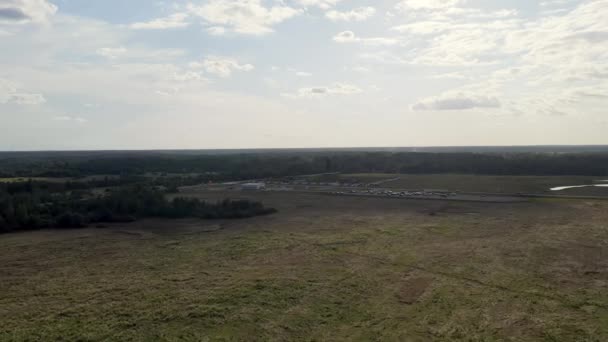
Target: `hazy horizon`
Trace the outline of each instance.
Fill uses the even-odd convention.
[[[121,149],[33,149],[0,150],[0,153],[51,153],[90,152],[94,153],[99,152],[168,152],[251,152],[259,151],[261,152],[270,151],[351,151],[384,151],[407,152],[476,152],[480,151],[497,152],[503,151],[512,152],[526,152],[530,151],[547,152],[573,151],[576,152],[592,152],[597,151],[608,152],[608,145],[556,145],[474,145],[418,146],[348,146],[338,147],[334,146],[324,147],[274,147],[262,148],[254,147],[232,148],[189,148],[177,149],[167,148],[145,149],[131,149],[127,148]]]
[[[11,0],[0,3],[0,151],[235,149],[441,147],[607,145],[608,60],[608,0],[491,1],[471,0],[196,0],[159,1]]]

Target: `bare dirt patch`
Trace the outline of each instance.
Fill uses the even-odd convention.
[[[397,295],[398,300],[402,303],[411,305],[417,302],[420,297],[424,294],[433,282],[433,278],[427,277],[408,277],[404,282],[399,291]]]

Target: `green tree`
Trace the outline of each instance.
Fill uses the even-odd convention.
[[[15,211],[15,218],[17,222],[20,226],[27,226],[30,221],[29,211],[26,205],[24,204],[18,204]]]
[[[4,217],[0,215],[0,232],[6,232],[10,230],[10,228],[8,224],[4,218]]]

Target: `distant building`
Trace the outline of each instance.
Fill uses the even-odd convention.
[[[241,185],[241,189],[244,190],[262,190],[266,188],[266,184],[264,183],[246,183]]]

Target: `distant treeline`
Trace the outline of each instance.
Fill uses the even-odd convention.
[[[23,181],[7,182],[0,184],[0,190],[12,194],[17,193],[38,191],[53,192],[61,192],[88,189],[99,187],[116,187],[133,184],[142,183],[146,183],[147,181],[144,177],[131,175],[113,178],[107,177],[102,177],[98,179],[88,180],[69,179],[65,181],[53,180],[48,181],[27,179]]]
[[[162,192],[156,191],[143,186],[134,186],[124,187],[106,194],[94,195],[87,191],[51,192],[46,189],[40,188],[35,184],[28,182],[22,184],[22,191],[16,191],[14,185],[9,192],[6,185],[0,186],[0,232],[5,232],[46,228],[82,228],[91,223],[129,222],[146,217],[175,218],[195,217],[207,219],[238,218],[243,218],[274,213],[274,209],[264,207],[261,203],[245,200],[226,200],[215,203],[207,203],[198,199],[178,198],[167,200]]]
[[[583,175],[604,176],[608,175],[608,153],[432,153],[384,152],[290,152],[206,155],[198,155],[143,152],[96,154],[88,155],[82,151],[73,155],[67,152],[59,155],[51,154],[47,156],[39,153],[29,157],[21,153],[19,158],[0,158],[0,173],[6,177],[16,176],[29,177],[79,177],[102,174],[115,175],[141,175],[152,172],[161,172],[173,174],[196,173],[201,180],[222,181],[332,172],[355,173],[407,173],[414,174],[447,173],[500,175]]]
[[[172,193],[178,192],[178,187],[183,186],[194,185],[216,180],[216,176],[200,175],[194,176],[184,175],[149,177],[137,175],[124,174],[116,177],[101,177],[94,179],[88,179],[68,178],[64,180],[61,178],[52,178],[39,180],[25,177],[23,181],[13,181],[2,183],[0,187],[9,193],[31,192],[34,187],[40,191],[59,192],[97,188],[104,188],[119,187],[129,185],[145,185],[160,188],[165,188],[165,192]]]

